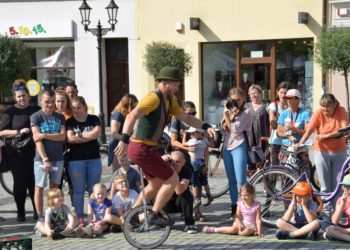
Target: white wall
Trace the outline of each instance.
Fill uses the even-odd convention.
[[[0,34],[7,30],[3,28],[3,23],[7,27],[21,21],[25,22],[52,23],[56,23],[58,29],[70,29],[70,27],[60,27],[60,20],[73,20],[73,30],[74,36],[70,38],[74,39],[75,55],[75,77],[80,95],[84,96],[89,106],[92,106],[97,115],[99,111],[98,65],[97,38],[90,33],[85,33],[81,20],[79,9],[82,1],[39,2],[38,2],[15,2],[11,3],[0,3]],[[127,37],[129,40],[129,69],[130,91],[135,93],[137,80],[136,77],[136,47],[135,43],[136,39],[135,30],[135,0],[119,0],[116,2],[119,7],[118,14],[118,20],[114,32],[110,32],[103,38],[123,38]],[[103,27],[109,27],[107,12],[105,8],[109,3],[109,1],[95,0],[89,0],[88,3],[92,10],[90,16],[90,28],[95,28],[99,18]],[[104,76],[103,81],[104,97],[106,95],[105,60],[104,53],[102,59]],[[104,113],[106,113],[107,100],[104,100]],[[68,37],[61,37],[53,40],[69,39]],[[102,47],[102,52],[104,52],[104,41]]]

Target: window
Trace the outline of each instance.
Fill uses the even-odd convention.
[[[222,119],[223,109],[223,103],[227,98],[229,90],[236,85],[236,53],[237,43],[209,43],[207,44],[203,44],[202,48],[203,64],[203,82],[204,120],[213,123],[220,121]]]
[[[39,83],[48,82],[54,85],[52,87],[63,87],[69,82],[74,82],[75,78],[75,65],[74,46],[73,42],[26,42],[25,44],[31,49],[32,53],[33,60],[35,65],[32,69],[32,78],[37,80]]]
[[[312,40],[308,39],[304,40],[282,41],[276,41],[276,74],[277,84],[283,81],[287,81],[291,83],[291,87],[299,90],[302,96],[300,106],[311,111],[313,103],[313,63],[312,44]]]

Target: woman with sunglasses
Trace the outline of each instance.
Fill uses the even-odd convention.
[[[313,132],[316,132],[316,138],[313,145],[314,154],[314,160],[321,187],[321,192],[332,192],[337,187],[337,176],[341,169],[343,162],[347,159],[346,145],[346,141],[345,137],[338,137],[342,135],[336,131],[347,126],[349,122],[347,117],[347,113],[344,107],[340,106],[339,101],[331,94],[326,94],[321,97],[319,104],[320,104],[320,108],[314,112],[305,133],[301,139],[299,144],[303,144]],[[328,203],[324,205],[324,212],[329,215],[336,204],[335,201],[338,199],[332,199],[333,203]],[[339,197],[340,193],[336,196]]]
[[[307,110],[300,108],[299,105],[301,98],[300,92],[296,89],[289,89],[284,97],[287,101],[288,108],[281,113],[278,119],[277,124],[277,135],[282,138],[282,145],[287,146],[287,147],[295,143],[299,142],[301,138],[304,134],[306,130],[311,117],[311,113]],[[281,162],[284,163],[285,159]]]
[[[227,101],[224,106],[222,126],[224,133],[224,143],[223,158],[229,184],[229,190],[231,201],[231,220],[233,220],[236,213],[238,196],[238,190],[237,186],[241,186],[246,183],[246,176],[248,160],[247,149],[248,151],[248,146],[244,134],[245,131],[249,137],[251,137],[252,117],[248,109],[245,108],[246,98],[244,91],[239,88],[232,88],[229,92]]]
[[[121,137],[122,132],[125,119],[128,114],[135,108],[138,103],[138,100],[136,96],[132,94],[125,94],[121,99],[112,112],[110,120],[111,122],[111,133],[112,137],[108,149],[108,166],[112,166],[114,172],[121,167],[118,161],[118,157],[114,157],[114,151]]]
[[[13,186],[14,197],[17,209],[17,221],[26,221],[25,203],[28,190],[33,206],[34,215],[33,219],[37,220],[37,215],[34,203],[34,165],[35,145],[32,139],[29,141],[30,145],[24,149],[18,150],[6,144],[4,160],[10,162],[10,166],[14,181]],[[29,91],[25,85],[25,81],[21,79],[14,82],[12,91],[15,104],[7,109],[1,119],[0,128],[0,137],[5,139],[5,143],[18,135],[31,135],[30,116],[34,113],[41,109],[38,105],[29,105],[30,98]]]

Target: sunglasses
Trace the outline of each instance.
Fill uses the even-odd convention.
[[[344,188],[349,189],[350,189],[350,185],[343,185]]]
[[[16,91],[22,90],[26,90],[26,86],[22,84],[21,85],[17,85],[13,86],[13,90]]]
[[[188,113],[187,114],[194,116],[198,113],[196,112],[190,112]]]
[[[124,180],[121,181],[117,183],[121,185],[124,184],[128,184],[128,181]]]

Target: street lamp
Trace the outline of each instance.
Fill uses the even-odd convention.
[[[111,26],[110,28],[103,28],[99,20],[96,28],[89,28],[90,20],[90,14],[91,8],[86,2],[86,0],[83,0],[83,2],[79,9],[81,16],[82,21],[81,22],[84,26],[84,30],[90,32],[97,37],[98,60],[99,74],[99,98],[100,112],[98,116],[100,120],[101,124],[101,135],[99,139],[100,143],[106,143],[105,124],[104,120],[103,103],[103,98],[102,75],[102,55],[101,50],[102,36],[106,35],[109,31],[113,31],[117,22],[117,13],[119,7],[115,4],[114,0],[111,0],[108,6],[106,7],[109,19],[108,22]]]

